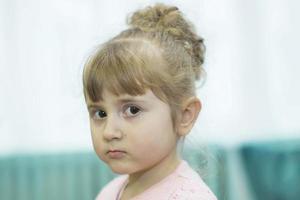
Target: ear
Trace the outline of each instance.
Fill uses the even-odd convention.
[[[194,96],[184,101],[181,108],[182,108],[179,114],[179,117],[177,123],[176,129],[179,136],[184,136],[188,134],[194,125],[194,124],[197,119],[199,113],[202,107],[201,102],[198,98]]]

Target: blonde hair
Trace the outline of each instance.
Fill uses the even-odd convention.
[[[196,34],[193,25],[185,19],[177,7],[161,4],[157,4],[134,12],[128,19],[128,24],[130,27],[100,46],[85,64],[83,76],[84,93],[86,97],[95,102],[102,100],[102,92],[104,88],[117,95],[124,94],[137,95],[141,95],[145,93],[146,89],[151,89],[156,96],[170,105],[173,123],[176,119],[176,114],[182,101],[186,98],[195,95],[195,81],[201,77],[203,71],[202,66],[204,59],[204,54],[205,48],[202,38]]]

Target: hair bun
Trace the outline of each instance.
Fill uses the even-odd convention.
[[[144,9],[134,12],[128,22],[128,24],[136,28],[140,28],[142,30],[147,32],[154,31],[164,31],[169,33],[175,36],[179,36],[183,34],[182,25],[185,24],[185,20],[181,17],[181,14],[177,7],[173,6],[167,6],[163,4],[157,4],[154,6],[149,6]]]
[[[152,32],[159,31],[168,33],[170,35],[178,42],[183,46],[192,57],[194,61],[193,67],[196,73],[196,77],[200,72],[200,67],[204,61],[204,55],[205,47],[203,43],[203,39],[197,35],[195,30],[193,24],[183,17],[183,15],[176,6],[168,6],[164,4],[158,3],[153,6],[149,6],[143,9],[139,10],[135,12],[128,18],[127,23],[134,28],[138,28],[145,32]]]

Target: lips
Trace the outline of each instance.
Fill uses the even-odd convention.
[[[126,153],[125,151],[117,150],[110,150],[107,152],[108,156],[112,159],[120,159],[124,157]]]
[[[113,152],[121,152],[125,153],[126,152],[121,150],[115,149],[117,150],[110,150],[106,153]]]

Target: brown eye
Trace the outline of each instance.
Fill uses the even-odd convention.
[[[134,106],[132,106],[128,109],[130,109],[130,113],[133,114],[135,114],[139,112],[140,110],[140,109]]]
[[[128,107],[125,111],[125,115],[130,117],[133,116],[137,115],[141,110],[136,106],[128,106]]]
[[[95,112],[95,118],[96,118],[100,119],[98,118],[102,119],[100,118],[104,118],[108,115],[104,112],[106,111],[100,110],[99,110]]]

